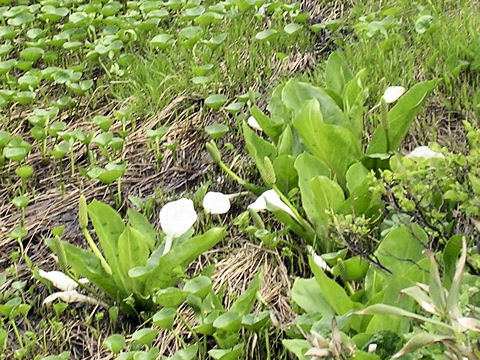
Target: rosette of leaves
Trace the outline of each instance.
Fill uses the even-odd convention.
[[[367,92],[364,84],[366,76],[364,69],[354,76],[338,53],[333,53],[328,59],[325,77],[326,87],[322,88],[292,79],[276,88],[268,105],[269,117],[256,106],[250,106],[250,113],[263,131],[263,136],[253,130],[244,121],[243,132],[247,149],[255,163],[261,178],[266,186],[275,190],[286,204],[290,193],[291,203],[300,203],[308,222],[297,216],[295,218],[274,212],[277,217],[310,244],[316,243],[323,252],[333,247],[327,239],[330,214],[353,214],[370,218],[378,218],[382,211],[383,205],[380,192],[373,191],[376,170],[388,166],[388,159],[401,144],[408,131],[410,124],[422,108],[423,104],[436,85],[438,80],[426,81],[415,85],[407,92],[389,109],[385,101],[379,102],[381,122],[373,134],[369,143],[364,142],[363,118],[365,113],[364,104]],[[215,145],[212,141],[206,145],[215,160],[224,169],[229,167],[222,163],[218,151],[213,151]],[[252,187],[230,171],[225,171],[243,185]]]
[[[83,197],[80,201],[79,214],[79,222],[90,248],[86,250],[56,238],[46,240],[49,247],[56,253],[63,268],[74,278],[85,277],[108,298],[128,314],[138,314],[140,310],[149,310],[153,305],[152,296],[157,290],[173,286],[184,276],[186,267],[201,254],[222,240],[226,233],[225,228],[212,228],[203,234],[192,237],[193,229],[176,239],[176,244],[168,253],[163,254],[165,240],[157,238],[157,232],[143,215],[132,209],[128,209],[126,221],[111,207],[96,200],[87,205]],[[96,245],[87,228],[90,221],[100,246]]]

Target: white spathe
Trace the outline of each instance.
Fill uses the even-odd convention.
[[[170,202],[164,205],[160,212],[160,224],[162,229],[166,235],[166,241],[163,254],[166,254],[170,250],[173,239],[178,238],[189,230],[197,220],[197,214],[195,211],[193,201],[189,199],[183,198],[178,200]]]
[[[58,271],[53,271],[47,272],[39,268],[39,276],[51,282],[53,286],[60,290],[65,291],[70,291],[76,289],[78,286],[77,282],[76,282],[68,276],[62,272]],[[78,281],[85,284],[89,281],[86,279],[81,279]]]
[[[417,158],[431,159],[434,158],[444,158],[444,155],[440,153],[436,152],[432,150],[427,146],[419,146],[405,156],[407,158],[412,158],[410,159]]]
[[[331,268],[328,265],[323,259],[322,257],[315,252],[312,246],[308,245],[307,248],[308,253],[312,256],[313,260],[317,266],[318,266],[323,270],[329,272],[331,272]]]
[[[248,125],[253,129],[259,131],[263,131],[263,130],[257,120],[252,116],[250,116],[247,120]]]
[[[291,209],[282,201],[277,193],[273,188],[263,193],[256,199],[254,203],[250,204],[251,205],[247,206],[255,211],[263,211],[267,209],[267,202],[273,207],[277,209],[285,212],[291,216],[291,217],[296,218]]]
[[[223,214],[228,212],[231,206],[230,201],[231,196],[224,194],[220,192],[207,192],[203,199],[202,205],[207,213],[214,214]]]
[[[43,301],[43,305],[49,305],[54,301],[58,299],[66,303],[72,303],[76,302],[89,303],[94,305],[98,305],[107,306],[103,304],[103,303],[92,297],[86,296],[79,293],[75,290],[57,292],[49,296]]]
[[[405,88],[401,86],[391,86],[386,89],[384,93],[383,98],[386,103],[392,103],[399,99],[406,91]]]
[[[315,253],[313,253],[312,258],[313,256],[313,260],[317,266],[319,266],[322,270],[326,271],[331,272],[331,269],[321,256]]]

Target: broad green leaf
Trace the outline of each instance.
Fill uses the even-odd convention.
[[[237,313],[242,316],[250,312],[255,302],[257,293],[260,290],[263,279],[263,271],[264,270],[260,269],[255,276],[248,287],[246,291],[242,293],[232,305],[229,312],[233,312]]]
[[[150,223],[145,217],[145,216],[141,214],[137,211],[131,208],[127,210],[127,215],[129,220],[129,224],[131,227],[139,232],[147,243],[149,249],[152,250],[154,249],[156,242],[156,231]]]
[[[296,113],[303,109],[305,103],[316,98],[319,104],[319,109],[321,113],[324,124],[338,125],[343,127],[347,125],[347,120],[344,114],[333,99],[322,89],[303,82],[299,82],[293,79],[290,79],[281,90],[281,99],[286,107]]]
[[[326,228],[328,225],[329,217],[328,212],[332,210],[337,213],[344,201],[344,194],[342,188],[335,182],[324,176],[317,176],[310,180],[307,185],[310,189],[306,192],[313,197],[303,200],[303,194],[302,197],[302,203],[304,204],[307,215],[312,213],[312,218],[310,219],[317,233],[320,237],[324,237]]]
[[[211,125],[210,125],[205,128],[205,132],[209,135],[215,140],[219,139],[228,133],[229,129],[229,127],[225,124],[213,124]]]
[[[205,27],[213,23],[217,23],[224,17],[220,14],[215,12],[209,11],[208,11],[197,17],[194,20],[195,23]],[[222,34],[220,37],[224,39],[219,43],[224,42],[222,41],[226,39],[226,34]],[[214,42],[210,42],[211,44]],[[224,37],[222,36],[225,35]]]
[[[312,349],[312,345],[309,341],[302,339],[283,339],[282,342],[283,346],[289,351],[296,355],[298,359],[299,360],[307,360],[307,359],[304,355],[311,347]]]
[[[123,335],[119,334],[113,334],[104,340],[103,345],[106,349],[110,350],[115,355],[119,353],[125,345],[125,339]]]
[[[148,241],[144,235],[130,226],[127,226],[123,232],[119,237],[118,241],[119,255],[119,260],[120,270],[127,275],[129,270],[137,266],[141,266],[145,264],[149,256]],[[129,289],[134,292],[142,292],[144,289],[137,289],[138,285],[135,280],[131,279],[126,283],[129,285]]]
[[[199,345],[195,344],[184,349],[182,349],[178,351],[170,358],[168,359],[173,360],[193,360],[197,358],[198,346]]]
[[[229,311],[217,317],[213,323],[213,326],[218,329],[221,330],[228,332],[235,332],[239,330],[241,326],[241,324],[242,316],[239,314],[235,312],[231,311]]]
[[[264,161],[265,157],[271,158],[269,159],[272,160],[276,157],[276,149],[274,145],[258,136],[248,125],[245,121],[243,124],[243,132],[246,143],[247,150],[253,158],[263,180],[266,182]]]
[[[158,264],[151,272],[147,273],[148,276],[146,288],[152,290],[156,288],[165,288],[174,284],[178,279],[177,274],[173,273],[172,270],[180,267],[182,270],[200,255],[211,248],[225,237],[227,231],[223,228],[212,228],[204,234],[188,239],[180,246],[174,246],[166,255],[159,257]]]
[[[363,118],[365,110],[364,105],[366,98],[366,90],[363,84],[366,77],[366,71],[362,70],[356,74],[357,75],[344,85],[342,100],[344,113],[348,116],[351,131],[359,138],[363,138]]]
[[[415,29],[417,33],[422,34],[429,30],[435,22],[435,20],[433,16],[427,14],[423,14],[425,15],[422,15],[416,20],[415,25]]]
[[[120,267],[118,256],[118,239],[123,232],[125,227],[122,219],[118,213],[109,206],[94,199],[87,207],[89,216],[94,228],[105,257],[112,270],[115,282],[119,287],[125,285],[126,278]]]
[[[190,293],[201,298],[205,298],[210,291],[212,287],[212,280],[207,276],[201,275],[193,278],[187,281],[184,286],[183,291]]]
[[[320,104],[314,99],[305,103],[302,109],[293,121],[293,125],[301,137],[309,151],[321,160],[331,169],[339,184],[344,188],[346,184],[346,173],[350,165],[356,161],[361,157],[360,141],[355,137],[351,131],[346,128],[339,126],[325,124],[320,109]]]
[[[192,20],[196,17],[200,16],[201,15],[205,12],[205,7],[200,5],[201,6],[192,7],[187,9],[182,13],[182,17],[186,20]]]
[[[235,360],[239,359],[242,355],[244,351],[244,344],[243,342],[236,345],[232,348],[226,349],[213,349],[208,351],[208,353],[213,359],[218,360]]]
[[[280,136],[280,137],[277,144],[277,151],[279,156],[284,155],[292,155],[293,151],[293,135],[291,127],[288,125],[286,125],[284,130]]]
[[[456,268],[457,259],[461,252],[462,244],[462,235],[458,234],[451,237],[448,241],[443,251],[443,262],[444,266],[443,281],[445,287],[450,288],[452,280],[454,276]]]
[[[381,242],[374,254],[382,265],[386,267],[394,273],[392,274],[403,274],[414,264],[424,258],[422,253],[425,248],[420,242],[409,230],[406,226],[402,226],[389,232]]]
[[[340,56],[338,52],[333,52],[329,57],[326,65],[325,74],[325,78],[326,88],[332,90],[338,95],[342,95],[345,86],[353,77],[353,76],[346,62],[342,56]]]
[[[108,185],[110,184],[121,177],[124,173],[126,169],[127,163],[125,162],[123,163],[117,164],[113,163],[109,163],[106,165],[104,170],[98,174],[97,178],[103,183]]]
[[[267,105],[267,109],[273,122],[281,124],[288,124],[291,117],[292,112],[285,104],[282,99],[282,93],[284,88],[286,84],[279,84],[274,90],[271,97],[269,104]]]
[[[264,41],[270,41],[274,39],[277,36],[278,32],[277,30],[273,29],[269,29],[259,32],[255,35],[255,39],[257,40]]]
[[[29,47],[24,49],[20,52],[19,56],[21,59],[35,62],[36,61],[43,56],[44,52],[45,51],[41,48],[35,47]]]
[[[205,100],[205,105],[215,110],[217,110],[227,101],[227,97],[225,95],[219,94],[209,95]]]
[[[309,257],[309,261],[310,267],[314,275],[316,280],[320,287],[324,297],[335,311],[337,315],[343,315],[350,311],[354,310],[354,303],[349,297],[346,293],[344,289],[336,282],[328,277],[321,268],[317,266],[311,257]]]
[[[256,106],[252,106],[250,109],[250,114],[255,118],[265,134],[269,137],[272,141],[277,142],[278,138],[282,131],[282,124],[277,123],[271,119],[266,115]]]
[[[238,113],[245,105],[243,102],[239,102],[237,101],[229,104],[229,105],[223,108],[229,112],[229,113],[234,114]]]
[[[359,350],[355,350],[355,355],[348,360],[381,360],[382,358],[378,355],[374,353],[371,353]]]
[[[173,36],[169,34],[160,34],[156,36],[150,41],[151,46],[160,48],[161,50],[165,49],[170,45],[173,43]]]
[[[325,299],[323,295],[322,290],[315,278],[305,279],[300,278],[295,280],[291,292],[292,300],[307,313],[320,313],[324,316],[331,316],[335,315],[335,311]]]
[[[174,321],[177,314],[176,308],[168,307],[166,307],[155,313],[152,319],[152,323],[157,326],[164,329],[168,330],[172,330],[172,326]]]
[[[148,347],[150,347],[157,335],[157,330],[150,328],[146,327],[148,328],[143,328],[134,332],[131,336],[132,336],[132,340],[136,341]]]
[[[310,180],[318,176],[324,176],[329,178],[331,173],[329,168],[318,158],[308,153],[304,153],[297,157],[294,165],[298,175],[298,184],[300,189],[303,208],[308,218],[314,226],[317,229],[324,220],[323,214],[319,214],[316,209],[317,208],[313,192],[310,184]]]
[[[285,33],[289,34],[287,35],[292,35],[298,32],[303,26],[299,24],[293,23],[289,23],[291,24],[287,24],[284,28]]]
[[[421,110],[426,100],[436,86],[438,82],[437,80],[430,80],[414,85],[407,93],[400,97],[397,103],[388,113],[387,121],[388,131],[388,137],[389,141],[387,141],[386,130],[382,124],[375,131],[367,149],[367,154],[387,153],[398,149],[407,133],[410,126],[415,117]]]
[[[154,296],[153,301],[160,306],[177,308],[181,303],[183,303],[189,294],[185,291],[175,287],[167,287],[169,288],[159,290]]]
[[[332,274],[336,276],[340,276],[344,281],[354,281],[358,282],[362,280],[366,274],[369,267],[369,262],[365,259],[359,256],[355,256],[345,260],[338,259],[337,263],[332,269]]]
[[[270,324],[271,317],[269,309],[261,312],[257,314],[248,314],[243,316],[242,319],[242,326],[244,326],[247,330],[252,331],[258,332],[259,331],[263,328],[267,328]]]
[[[288,155],[283,155],[274,159],[273,164],[274,169],[276,177],[276,184],[283,194],[288,194],[293,188],[297,187],[297,182],[298,178],[297,173],[294,167],[295,157]]]
[[[301,238],[305,240],[308,244],[313,245],[316,238],[315,232],[311,229],[308,228],[306,229],[302,226],[288,214],[281,210],[277,210],[270,208],[269,211],[271,211],[274,215],[281,223],[285,225],[286,228],[295,233]],[[316,243],[317,246],[320,246],[320,244]],[[267,206],[268,208],[268,203]]]
[[[350,166],[346,174],[346,186],[349,192],[349,193],[353,193],[356,188],[362,184],[366,177],[369,173],[368,169],[365,168],[361,162],[356,162]]]
[[[384,281],[381,287],[381,292],[374,295],[370,295],[368,305],[376,303],[380,303],[388,305],[394,305],[409,311],[413,311],[416,306],[414,300],[407,296],[402,297],[400,293],[403,289],[414,286],[416,281],[420,279],[419,274],[423,274],[420,261],[418,268],[416,265],[412,265],[410,269],[404,273],[397,275],[387,275],[383,277]],[[411,324],[410,319],[391,315],[377,314],[371,318],[366,327],[365,332],[372,334],[381,331],[388,330],[397,333],[404,333],[409,331]],[[370,267],[369,271],[376,272],[379,277],[383,275],[374,267]],[[423,259],[423,261],[429,259]]]

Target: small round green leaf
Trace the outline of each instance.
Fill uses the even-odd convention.
[[[225,95],[219,94],[214,94],[216,95],[211,95],[206,98],[205,101],[205,105],[215,110],[217,110],[227,101],[227,97]]]

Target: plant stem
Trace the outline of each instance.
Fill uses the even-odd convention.
[[[238,183],[246,188],[250,191],[259,196],[262,191],[263,193],[263,189],[255,185],[248,182],[241,178],[236,174],[228,167],[226,165],[223,161],[219,161],[218,164],[222,169],[225,172],[234,180],[238,182]]]
[[[288,206],[295,216],[295,220],[303,227],[309,232],[313,234],[314,237],[315,235],[315,231],[311,225],[299,214],[295,206],[293,206],[289,200],[280,190],[274,183],[272,187],[276,192],[279,196],[282,201]]]
[[[86,239],[90,247],[95,255],[100,261],[103,268],[107,273],[108,275],[112,275],[112,271],[110,267],[103,256],[91,237],[87,229],[88,228],[82,228],[83,232]]]
[[[200,339],[198,336],[198,335],[188,323],[183,316],[177,309],[177,314],[183,323],[187,328],[188,330],[192,335],[195,339],[197,343],[200,343]]]

